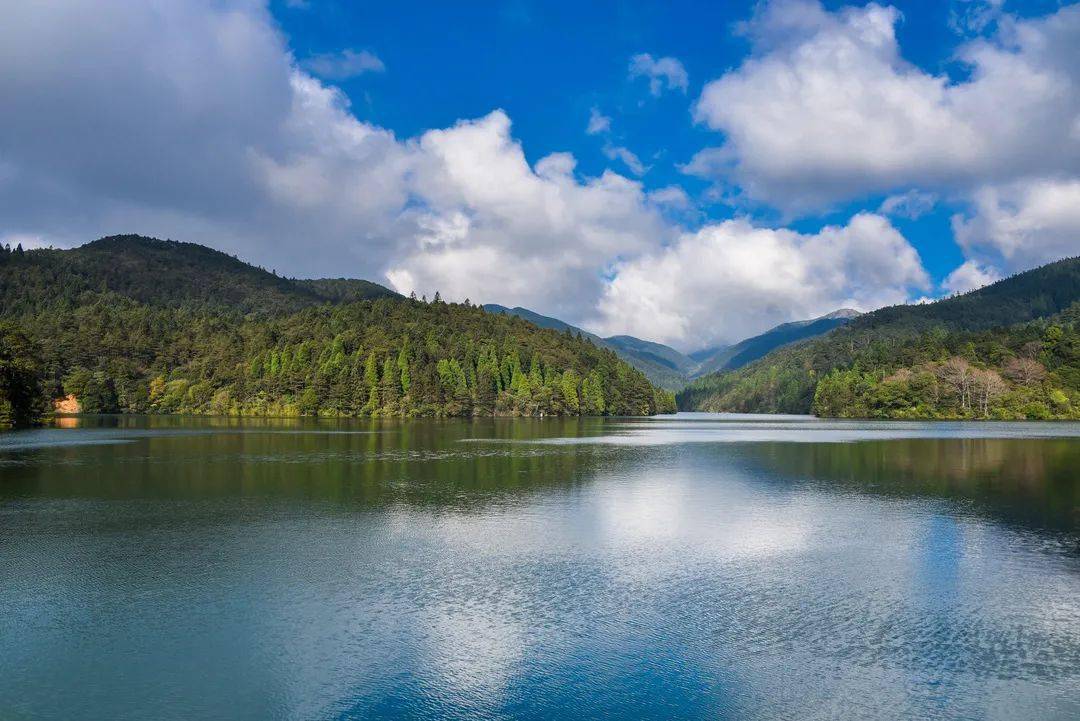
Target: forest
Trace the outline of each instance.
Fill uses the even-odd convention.
[[[164,413],[281,416],[305,415],[383,417],[529,415],[647,415],[674,410],[674,396],[653,387],[644,376],[611,353],[574,334],[539,328],[517,317],[488,313],[473,304],[402,297],[374,284],[346,279],[294,282],[198,245],[127,236],[100,240],[75,250],[0,251],[0,299],[4,301],[0,334],[0,425],[27,425],[47,413],[56,399],[73,396],[84,413]]]
[[[891,307],[866,314],[820,338],[785,347],[744,368],[700,378],[678,395],[679,409],[713,411],[807,413],[830,417],[873,418],[1006,419],[1062,419],[1080,416],[1080,259],[1067,259],[1009,278],[976,291],[929,304]]]

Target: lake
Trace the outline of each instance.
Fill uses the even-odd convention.
[[[1075,719],[1080,717],[1080,424],[835,422],[804,418],[683,414],[666,418],[383,422],[112,417],[59,419],[62,426],[0,435],[0,719],[825,719]]]

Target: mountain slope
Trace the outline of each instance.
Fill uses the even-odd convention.
[[[721,348],[710,354],[698,358],[699,362],[691,377],[698,377],[719,371],[737,369],[762,357],[779,347],[802,340],[822,335],[860,315],[856,310],[842,309],[814,319],[790,322],[779,325],[757,336],[751,337],[733,345]]]
[[[45,402],[72,394],[83,412],[128,412],[405,417],[414,416],[644,414],[673,409],[673,397],[652,387],[644,376],[609,351],[574,336],[540,328],[519,318],[488,313],[475,306],[405,299],[375,284],[354,280],[291,281],[201,246],[129,236],[105,239],[74,250],[37,250],[0,255],[0,423],[21,422]]]
[[[610,348],[624,360],[645,374],[651,382],[662,388],[673,391],[682,390],[692,379],[721,370],[740,367],[783,345],[825,333],[859,315],[857,311],[842,309],[816,319],[782,324],[763,333],[730,346],[718,346],[686,355],[669,346],[626,335],[600,337],[557,319],[542,315],[521,307],[509,308],[496,304],[487,304],[483,307],[492,312],[516,315],[543,327],[580,334],[598,346]]]
[[[517,316],[542,327],[580,335],[599,347],[610,349],[626,362],[643,373],[654,384],[663,389],[674,391],[684,387],[690,369],[697,364],[671,347],[627,336],[601,337],[555,318],[545,316],[521,307],[510,308],[497,304],[484,304],[484,309],[490,312]]]
[[[905,384],[917,375],[928,389],[944,389],[949,368],[1003,374],[1008,363],[1015,367],[1035,363],[1048,375],[1040,387],[1045,398],[1028,399],[1032,405],[1031,417],[1040,416],[1039,404],[1050,408],[1049,396],[1071,398],[1072,358],[1071,354],[1072,304],[1080,299],[1080,259],[1066,259],[1010,278],[969,293],[928,304],[884,308],[860,317],[822,337],[781,348],[740,369],[700,378],[678,394],[681,409],[805,413],[811,411],[821,379],[833,372],[857,371],[861,394],[871,386],[876,388],[887,381],[893,391],[899,388],[892,374],[900,372]],[[966,388],[957,408],[936,409],[924,403],[905,406],[898,400],[893,409],[873,409],[887,417],[900,417],[904,412],[918,418],[919,407],[950,417],[972,413]],[[824,409],[831,414],[844,405],[842,400]],[[1017,397],[1022,394],[1006,380],[1005,386]],[[1043,336],[1061,334],[1051,341]]]
[[[684,375],[688,375],[696,368],[696,364],[689,357],[666,345],[641,339],[627,335],[618,335],[604,338],[605,342],[621,354],[666,368]]]
[[[516,316],[542,328],[546,328],[562,332],[569,332],[575,334],[579,334],[598,345],[603,345],[603,338],[558,319],[540,314],[522,307],[511,308],[493,303],[489,303],[482,306],[486,312]]]
[[[392,291],[369,281],[340,279],[297,281],[278,276],[220,251],[196,244],[127,235],[106,237],[69,250],[44,249],[24,252],[15,262],[0,265],[0,302],[7,314],[31,311],[44,301],[77,304],[81,294],[108,291],[141,303],[172,307],[187,306],[226,309],[243,313],[270,313],[295,310],[322,303],[396,296]]]

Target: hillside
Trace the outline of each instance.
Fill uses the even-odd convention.
[[[645,374],[652,383],[667,390],[679,391],[693,379],[720,370],[738,368],[759,358],[778,347],[825,333],[859,315],[856,311],[842,309],[816,319],[781,324],[763,333],[730,346],[717,346],[688,354],[684,354],[666,345],[624,335],[603,338],[561,321],[520,307],[510,308],[495,304],[487,304],[483,307],[489,311],[516,315],[542,327],[571,331],[588,339],[598,346],[610,348],[621,358]]]
[[[618,336],[603,338],[558,319],[542,315],[522,307],[509,308],[498,304],[484,304],[484,309],[490,312],[517,316],[544,328],[570,332],[590,341],[596,346],[612,350],[623,360],[643,373],[654,384],[666,390],[674,391],[683,387],[688,377],[689,369],[696,365],[688,358],[674,349],[664,345],[641,340],[630,336]]]
[[[133,235],[106,237],[70,250],[43,249],[10,255],[11,262],[0,264],[0,303],[6,316],[28,313],[57,302],[73,307],[79,305],[83,294],[107,291],[146,304],[173,307],[187,306],[226,309],[243,313],[272,313],[297,310],[322,303],[396,296],[393,291],[368,281],[339,279],[323,280],[291,280],[243,262],[227,254],[198,244],[156,239]]]
[[[782,348],[740,369],[714,374],[697,380],[677,395],[680,409],[804,413],[814,410],[822,415],[857,417],[1075,417],[1080,405],[1080,360],[1077,356],[1077,302],[1080,298],[1080,259],[1067,259],[1005,279],[970,293],[927,304],[884,308],[860,317],[822,337]]]
[[[777,326],[761,334],[744,340],[730,346],[725,346],[697,355],[698,363],[690,377],[696,378],[720,371],[737,369],[763,357],[777,348],[802,340],[822,335],[849,322],[860,315],[856,310],[842,309],[814,319],[789,322]]]
[[[674,408],[672,396],[655,390],[644,376],[611,353],[571,334],[541,328],[518,318],[492,314],[473,306],[405,299],[375,284],[348,279],[299,281],[285,279],[203,246],[127,236],[103,239],[74,250],[36,250],[0,256],[0,424],[22,424],[51,400],[74,394],[83,412],[199,413],[244,415],[409,416],[649,414]]]

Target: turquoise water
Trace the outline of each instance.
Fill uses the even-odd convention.
[[[120,418],[64,419],[67,426],[0,435],[0,719],[594,719],[730,718],[735,719],[1071,719],[1080,717],[1080,424],[869,423],[686,414],[662,419],[505,420],[394,423]]]

